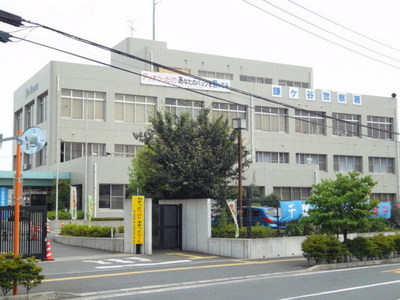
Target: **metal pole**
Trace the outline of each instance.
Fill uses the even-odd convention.
[[[153,28],[152,37],[154,41],[155,39],[155,12],[156,0],[153,0]]]
[[[22,157],[21,144],[17,137],[16,157],[14,187],[15,185],[14,198],[14,224],[13,245],[13,249],[15,258],[19,253],[19,241],[20,219],[20,207],[22,196],[22,184],[21,161]],[[18,295],[18,288],[16,284],[13,290],[13,295]],[[22,130],[18,128],[17,132],[17,136],[20,136],[22,134]]]
[[[238,196],[239,216],[239,228],[242,228],[243,224],[243,216],[242,201],[243,197],[242,188],[242,143],[241,132],[241,128],[239,128],[238,131]]]

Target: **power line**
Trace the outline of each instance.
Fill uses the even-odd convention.
[[[291,3],[315,15],[321,18],[330,22],[335,25],[340,27],[351,32],[364,38],[379,44],[393,50],[400,52],[400,49],[394,47],[387,44],[381,42],[364,34],[363,34],[352,29],[343,25],[328,18],[314,11],[299,4],[292,0],[287,0]]]
[[[400,67],[395,65],[376,58],[353,49],[331,40],[313,32],[295,24],[264,9],[246,0],[241,0],[244,2],[256,8],[261,11],[274,17],[288,24],[308,33],[319,38],[337,46],[357,54],[372,60],[386,65],[397,69],[400,69]]]
[[[400,62],[400,60],[387,55],[373,49],[367,47],[363,45],[341,36],[320,26],[315,24],[300,17],[295,14],[288,11],[266,0],[261,0],[264,2],[284,12],[289,15],[298,19],[316,28],[334,36],[347,42],[357,46],[366,50],[382,56],[389,59],[399,62]]]
[[[140,73],[129,70],[94,59],[64,50],[57,48],[44,44],[29,40],[25,38],[21,38],[10,35],[11,38],[15,38],[24,41],[53,50],[57,51],[80,58],[109,67],[126,72],[142,77],[146,77],[157,81],[165,83],[164,81],[144,75]],[[369,129],[376,130],[392,134],[397,135],[398,133],[388,130],[375,128],[367,125],[360,124],[356,124],[352,122],[329,116],[323,113],[304,109],[300,108],[294,107],[295,110],[315,113],[317,115],[322,118],[335,120],[342,123],[351,125],[355,125],[359,127],[365,127]],[[245,104],[242,104],[223,98],[208,94],[188,88],[183,87],[172,83],[167,83],[171,86],[179,88],[194,93],[214,99],[226,102],[233,104],[242,105],[252,109],[256,108]],[[317,122],[311,120],[296,116],[291,116],[287,114],[280,114],[280,116],[285,116],[285,117],[297,120],[314,125],[321,126],[325,128],[334,128],[326,124],[320,124]],[[368,135],[346,129],[342,131],[357,136],[363,136],[368,137]],[[284,107],[284,104],[280,103],[280,105]]]

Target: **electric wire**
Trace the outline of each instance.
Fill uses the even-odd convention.
[[[359,51],[350,48],[346,46],[331,40],[313,32],[295,24],[264,9],[246,0],[241,0],[244,2],[267,14],[268,14],[288,24],[308,33],[319,38],[337,46],[362,56],[369,59],[383,64],[400,70],[400,66],[397,66],[393,64],[382,60],[363,53]]]
[[[320,26],[315,24],[300,17],[295,14],[288,11],[266,0],[261,0],[264,2],[282,11],[287,14],[300,20],[318,29],[334,36],[347,42],[357,46],[361,48],[384,57],[395,61],[400,62],[400,60],[387,55],[358,43],[355,42],[351,40],[341,36]]]
[[[164,83],[165,82],[156,78],[150,77],[134,71],[129,70],[113,65],[91,58],[78,54],[51,46],[45,44],[14,36],[10,35],[10,37],[40,46],[66,54],[70,55],[86,60],[109,67],[136,75],[140,77],[146,77],[150,79]],[[315,113],[320,117],[326,119],[326,118],[335,120],[344,124],[356,125],[360,127],[365,127],[369,129],[375,130],[392,134],[397,135],[398,133],[388,130],[375,128],[367,125],[360,124],[356,124],[353,122],[333,117],[328,116],[324,113],[319,114],[317,112],[296,107],[293,108],[296,110],[310,112]],[[245,104],[243,104],[223,98],[208,94],[195,90],[170,83],[167,83],[171,86],[175,87],[210,98],[234,104],[245,106],[248,108],[256,109],[255,108]],[[325,123],[322,125],[319,123],[309,119],[305,116],[301,117],[297,116],[292,116],[288,114],[279,114],[279,116],[283,116],[289,118],[301,121],[312,125],[321,126],[325,128],[333,128],[333,126],[330,126]],[[361,136],[370,137],[364,134],[346,129],[341,131],[352,134],[352,136]],[[280,103],[281,107],[285,104]]]
[[[343,25],[328,18],[306,7],[299,4],[292,0],[287,0],[291,3],[315,15],[333,24],[353,33],[362,37],[369,40],[379,44],[390,49],[400,52],[400,49],[396,48],[392,46],[381,42],[364,34],[363,34]]]
[[[193,74],[186,73],[182,71],[162,64],[139,57],[113,48],[108,47],[92,41],[87,40],[51,27],[41,24],[35,22],[23,20],[26,22],[57,33],[77,41],[82,42],[113,53],[149,64],[156,67],[165,69],[182,75],[188,77],[198,80],[227,89],[233,92],[264,101],[276,104],[276,105],[299,110],[316,113],[320,115],[330,119],[334,119],[333,117],[328,115],[313,111],[305,109],[299,108],[295,106],[277,101],[264,97],[245,91],[235,88],[231,86],[226,86],[221,84]],[[204,93],[198,92],[196,90],[196,93],[204,95],[209,95]],[[345,123],[348,121],[343,120],[339,120]],[[192,89],[184,88],[184,89],[192,91]],[[361,125],[359,125],[363,127],[367,127],[367,125]],[[221,100],[229,102],[229,101],[221,99]],[[398,133],[394,133],[395,135],[400,134]],[[247,2],[246,0],[241,1]],[[244,105],[248,107],[248,105]]]

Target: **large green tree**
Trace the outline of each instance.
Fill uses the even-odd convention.
[[[149,197],[156,199],[210,198],[217,199],[226,199],[233,191],[228,185],[236,176],[236,171],[234,167],[237,161],[237,134],[231,127],[226,118],[216,118],[210,116],[210,110],[201,110],[198,116],[194,118],[187,114],[176,115],[169,113],[163,113],[157,112],[150,121],[150,125],[145,131],[135,136],[142,141],[145,145],[132,161],[129,175],[130,179],[130,187]]]
[[[308,221],[316,225],[320,225],[322,232],[326,233],[337,234],[342,233],[346,243],[348,231],[367,230],[372,224],[373,220],[371,217],[373,209],[377,205],[379,201],[369,199],[369,198],[376,183],[371,176],[360,177],[360,174],[356,172],[350,172],[346,175],[337,172],[335,180],[328,179],[323,181],[319,184],[313,186],[312,195],[308,198],[307,203],[314,205],[314,209],[310,210]]]

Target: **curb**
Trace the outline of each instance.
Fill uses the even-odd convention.
[[[75,294],[59,292],[44,292],[42,293],[37,293],[12,296],[14,295],[6,296],[0,296],[0,300],[55,300],[72,298],[76,298],[78,296]]]
[[[309,268],[308,267],[307,271],[310,272],[333,270],[351,268],[370,266],[379,265],[391,264],[400,263],[400,257],[398,258],[387,259],[373,260],[361,261],[330,264],[326,264],[316,265]]]

